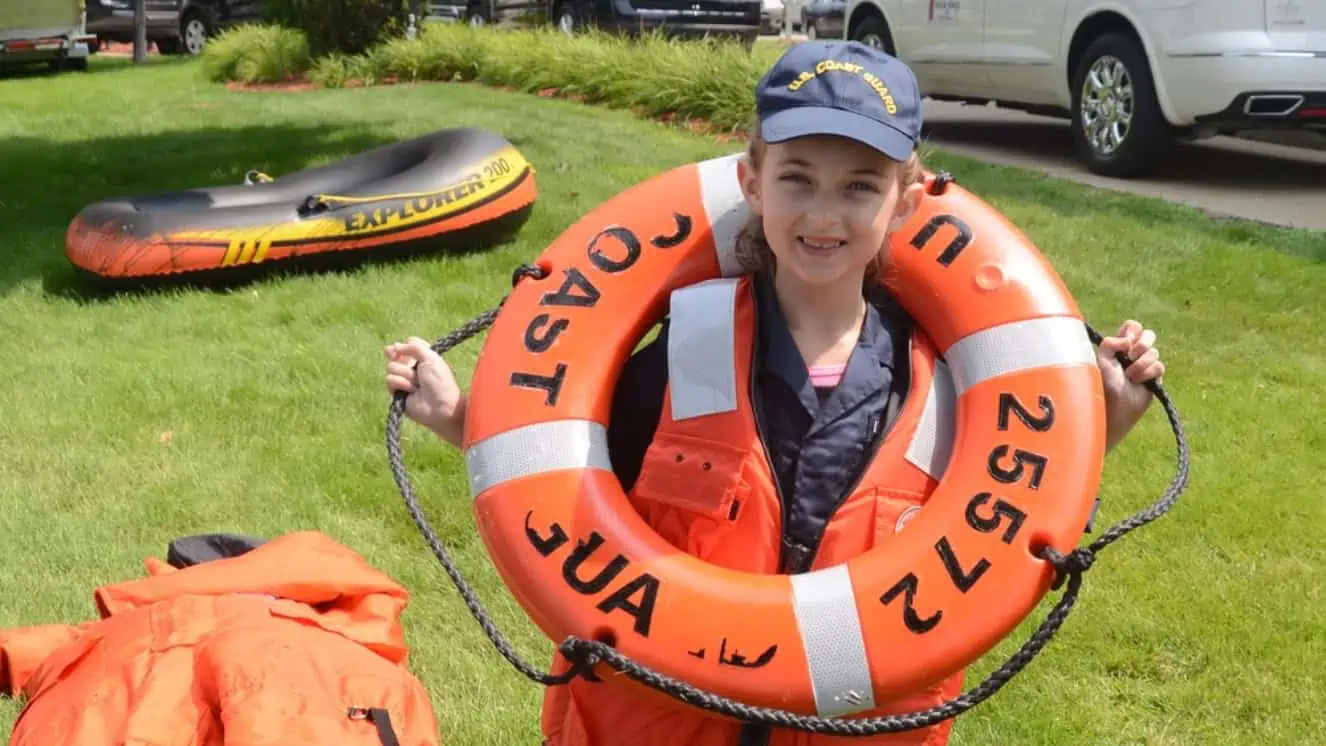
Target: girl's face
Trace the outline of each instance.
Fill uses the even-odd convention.
[[[808,285],[859,284],[871,260],[879,256],[891,229],[900,226],[915,207],[921,188],[918,184],[904,189],[899,183],[900,164],[868,146],[843,137],[814,136],[765,145],[764,155],[758,170],[745,162],[739,171],[743,190],[753,210],[762,217],[766,237],[780,273],[789,272]]]

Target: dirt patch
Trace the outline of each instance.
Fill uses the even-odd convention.
[[[244,82],[232,81],[225,84],[229,90],[242,91],[288,92],[302,92],[314,90],[324,90],[323,86],[302,77],[278,82]],[[343,87],[351,89],[356,88],[401,85],[417,85],[418,83],[400,80],[394,76],[367,84],[362,79],[351,79],[346,81]]]
[[[286,81],[270,83],[247,83],[232,81],[225,84],[227,89],[238,91],[292,92],[298,92],[314,90],[320,87],[310,81],[299,79],[292,79]]]
[[[737,142],[745,142],[749,140],[749,133],[743,129],[732,131],[726,131],[722,130],[707,120],[694,117],[683,120],[674,113],[668,112],[651,117],[657,121],[681,127],[695,134],[713,137],[722,143]],[[634,113],[645,118],[649,118],[646,112],[638,109]]]
[[[133,43],[128,43],[106,42],[102,41],[97,54],[109,57],[133,57]],[[155,44],[149,42],[147,45],[147,54],[152,57],[159,56]]]

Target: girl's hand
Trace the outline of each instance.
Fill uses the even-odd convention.
[[[462,435],[464,416],[464,397],[449,366],[425,341],[417,337],[411,337],[406,341],[389,345],[385,348],[387,389],[392,392],[401,391],[406,392],[405,413],[411,420],[430,429],[440,437],[458,447]]]
[[[1165,368],[1155,344],[1156,334],[1137,321],[1128,320],[1120,327],[1117,336],[1105,337],[1098,348],[1098,362],[1102,375],[1106,400],[1108,429],[1107,448],[1112,448],[1121,441],[1146,412],[1154,397],[1145,384],[1150,381],[1162,379]],[[1116,353],[1122,353],[1133,361],[1126,369],[1115,358]]]

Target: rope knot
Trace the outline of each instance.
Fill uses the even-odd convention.
[[[582,677],[591,682],[600,682],[601,680],[594,672],[595,666],[603,660],[600,654],[594,649],[596,644],[601,644],[572,637],[568,637],[558,648],[559,653],[571,664],[569,669],[563,674],[556,676],[555,684],[565,684],[578,677]]]
[[[1091,568],[1095,560],[1095,552],[1089,547],[1080,547],[1065,555],[1051,546],[1046,546],[1040,554],[1055,568],[1057,576],[1053,585],[1053,590],[1058,590],[1070,576],[1079,576]]]

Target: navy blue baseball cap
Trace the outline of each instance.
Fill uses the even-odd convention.
[[[763,76],[756,88],[756,106],[762,139],[771,144],[809,135],[836,135],[859,141],[898,161],[907,161],[920,139],[923,120],[919,87],[913,70],[894,57],[859,42],[831,40],[798,43],[787,50]]]

